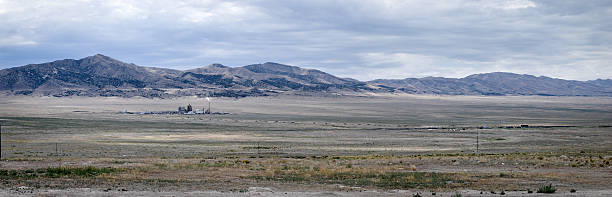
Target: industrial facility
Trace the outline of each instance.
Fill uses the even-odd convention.
[[[135,112],[131,112],[127,110],[127,109],[120,113],[129,114],[169,114],[190,115],[194,115],[199,114],[197,115],[206,114],[212,114],[221,115],[228,114],[230,113],[222,112],[212,112],[211,109],[210,99],[208,98],[207,97],[208,103],[207,109],[206,107],[198,108],[194,108],[190,103],[186,106],[179,106],[177,110],[175,111],[157,111]]]
[[[209,103],[208,109],[204,108],[200,109],[196,109],[194,110],[191,104],[189,104],[185,107],[181,106],[179,106],[177,112],[180,114],[211,114],[210,108],[210,104]]]

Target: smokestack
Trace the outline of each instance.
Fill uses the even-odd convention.
[[[207,113],[210,114],[211,114],[211,105],[210,98],[208,97],[206,97],[206,99],[208,102],[208,108]]]

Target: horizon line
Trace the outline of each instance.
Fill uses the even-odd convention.
[[[537,77],[544,77],[553,79],[557,79],[569,81],[579,81],[583,82],[601,80],[612,80],[612,78],[600,78],[585,80],[568,79],[555,77],[551,77],[543,75],[538,75],[523,73],[518,73],[506,71],[500,71],[486,72],[474,73],[461,77],[451,77],[431,76],[431,75],[420,77],[389,78],[377,78],[369,80],[361,80],[350,77],[342,77],[338,75],[325,71],[319,69],[280,63],[276,62],[268,61],[261,63],[249,64],[241,66],[230,66],[222,64],[217,62],[211,63],[207,65],[181,70],[182,69],[171,68],[160,66],[145,66],[130,62],[126,62],[100,53],[96,53],[96,54],[76,59],[67,58],[63,59],[58,59],[46,62],[38,63],[30,63],[23,65],[4,68],[0,70],[3,70],[20,67],[31,65],[35,65],[48,63],[65,60],[79,60],[91,57],[99,56],[103,56],[118,61],[128,64],[131,64],[142,67],[155,68],[160,68],[181,71],[185,72],[189,70],[208,67],[216,64],[232,68],[238,68],[247,66],[252,65],[270,63],[278,64],[287,66],[291,66],[303,69],[312,70],[317,70],[334,76],[340,78],[358,80],[356,81],[366,82],[380,80],[396,80],[415,79],[434,78],[457,79],[462,79],[466,78],[470,76],[483,74],[502,73],[521,75],[525,75]]]

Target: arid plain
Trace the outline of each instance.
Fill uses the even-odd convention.
[[[150,111],[171,111],[188,104],[200,109],[208,106],[207,99],[192,97],[169,99],[77,97],[68,98],[0,96],[0,120],[2,124],[2,159],[0,163],[0,195],[75,195],[114,196],[118,195],[231,196],[374,196],[378,195],[409,196],[419,193],[423,196],[450,196],[458,193],[464,196],[490,196],[494,195],[517,196],[606,196],[612,193],[609,184],[612,180],[612,98],[606,97],[480,96],[387,95],[370,96],[281,96],[233,98],[213,98],[211,102],[212,111],[229,113],[188,115],[168,114],[137,114]],[[549,183],[557,189],[554,194],[541,194],[536,191]]]

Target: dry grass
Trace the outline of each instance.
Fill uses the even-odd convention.
[[[238,100],[220,100],[217,107],[233,114],[222,116],[131,115],[115,113],[126,108],[131,111],[160,110],[172,110],[179,104],[199,101],[186,98],[169,100],[72,98],[9,99],[0,104],[0,118],[3,122],[3,151],[2,170],[19,172],[30,169],[43,169],[61,166],[75,168],[87,167],[123,169],[112,173],[103,173],[96,176],[60,176],[53,178],[37,175],[33,178],[7,179],[0,187],[8,188],[18,184],[41,188],[75,187],[74,177],[86,183],[78,187],[100,187],[133,186],[140,190],[188,188],[192,190],[222,190],[226,187],[240,191],[251,186],[316,191],[335,190],[337,185],[382,190],[405,189],[443,191],[449,192],[464,189],[491,191],[535,190],[544,183],[552,183],[561,191],[594,189],[605,189],[610,181],[609,172],[612,157],[610,127],[599,127],[612,121],[610,99],[582,98],[538,98],[533,101],[520,97],[416,97],[406,98],[250,98]],[[495,127],[505,125],[575,125],[570,128],[536,128],[511,129]],[[476,127],[483,125],[493,129],[480,129],[480,155],[474,155]],[[73,113],[74,109],[90,113]]]

